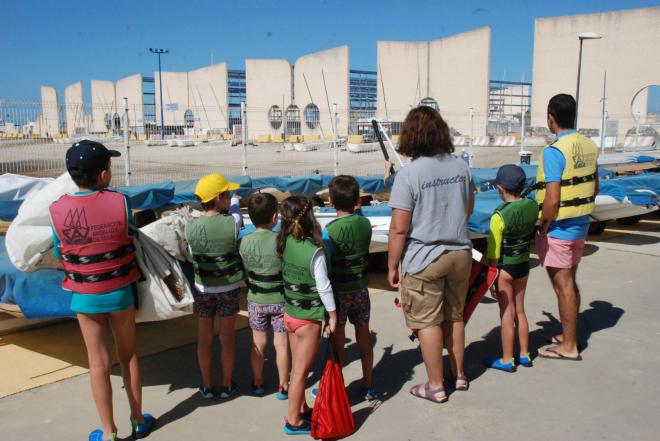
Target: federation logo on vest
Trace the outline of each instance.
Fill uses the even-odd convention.
[[[80,209],[70,209],[67,213],[63,226],[62,232],[65,240],[68,244],[86,244],[92,241],[91,237],[89,237],[90,229],[87,220],[84,208]]]
[[[515,235],[519,235],[523,232],[524,226],[523,213],[520,211],[515,211],[512,215],[510,221],[509,227],[511,234]]]
[[[339,247],[344,254],[354,254],[355,250],[355,244],[354,233],[352,228],[341,226],[339,234],[337,238]]]
[[[588,167],[593,165],[596,159],[594,154],[585,154],[582,145],[579,143],[574,143],[571,150],[572,154],[573,166],[576,169]]]

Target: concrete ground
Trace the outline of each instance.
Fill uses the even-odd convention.
[[[521,368],[514,375],[482,368],[483,357],[500,355],[497,305],[488,298],[481,303],[467,327],[466,368],[472,384],[468,392],[453,392],[447,404],[436,404],[412,397],[407,390],[414,384],[427,380],[418,347],[408,339],[401,312],[393,307],[394,292],[384,291],[371,297],[375,358],[374,382],[380,401],[364,403],[356,395],[359,388],[360,364],[354,340],[347,342],[349,363],[344,372],[358,430],[351,440],[511,440],[516,439],[565,440],[657,440],[660,427],[657,411],[660,406],[660,331],[658,286],[660,282],[660,218],[651,214],[635,227],[622,227],[615,224],[600,237],[591,237],[578,275],[583,298],[579,322],[584,361],[576,362],[535,359],[533,368]],[[268,361],[268,395],[262,399],[249,396],[249,332],[243,329],[237,333],[239,353],[235,377],[241,387],[241,394],[228,401],[200,399],[195,390],[199,382],[194,345],[183,346],[143,358],[144,408],[159,418],[158,429],[148,438],[155,440],[274,440],[287,438],[281,432],[287,404],[274,399],[275,380],[272,353]],[[64,381],[0,399],[1,438],[5,440],[36,439],[86,439],[88,432],[99,425],[86,374]],[[548,337],[559,332],[555,297],[542,267],[532,269],[526,302],[533,350],[543,346]],[[121,437],[129,437],[128,408],[121,389],[121,379],[116,368],[112,380],[115,387],[115,409]],[[308,384],[318,381],[320,368],[316,369]]]

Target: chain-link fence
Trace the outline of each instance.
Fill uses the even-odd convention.
[[[13,173],[34,176],[57,176],[64,172],[64,153],[71,143],[83,138],[96,139],[112,148],[125,152],[124,131],[128,130],[128,144],[130,148],[130,165],[125,154],[113,163],[114,184],[126,184],[126,166],[130,172],[130,184],[140,184],[171,180],[195,179],[204,174],[219,170],[227,175],[274,176],[297,176],[334,173],[360,175],[381,174],[384,170],[382,153],[371,120],[376,118],[393,146],[398,142],[403,120],[410,109],[388,109],[381,114],[372,109],[350,109],[312,103],[300,107],[294,104],[264,107],[216,106],[197,105],[186,108],[167,106],[162,110],[156,105],[117,104],[113,103],[93,106],[49,103],[0,101],[0,173]],[[466,108],[465,112],[441,112],[451,129],[457,154],[472,154],[475,166],[493,166],[506,161],[516,161],[520,149],[536,151],[549,143],[551,135],[545,127],[527,127],[522,147],[520,132],[506,135],[489,135],[489,127],[493,122],[486,113],[472,112]],[[631,134],[635,139],[617,137],[617,128],[611,121],[606,124],[606,147],[648,144],[648,148],[657,148],[658,142],[653,131],[645,129]],[[599,142],[598,129],[591,129],[584,132]],[[398,162],[388,143],[389,154]],[[589,114],[584,119],[597,117]]]

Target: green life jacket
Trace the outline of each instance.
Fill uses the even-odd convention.
[[[369,282],[368,262],[369,258],[369,248],[372,232],[370,221],[366,217],[354,214],[334,219],[325,227],[332,243],[331,278],[336,293],[341,294],[358,290],[367,287]]]
[[[203,216],[188,223],[185,229],[186,238],[192,252],[195,277],[195,283],[208,287],[226,286],[244,280],[244,276],[237,245],[235,220],[232,215],[219,214],[214,216]]]
[[[502,217],[504,226],[500,261],[502,265],[517,264],[527,262],[529,258],[530,242],[533,238],[538,217],[538,206],[537,202],[529,198],[522,198],[522,199],[510,202],[505,202],[498,207],[495,211]]]
[[[246,236],[241,240],[240,249],[240,255],[247,273],[248,300],[254,303],[263,304],[280,304],[284,302],[282,279],[282,267],[281,260],[276,250],[276,243],[277,235],[271,231],[257,231]]]
[[[311,267],[313,257],[320,248],[310,239],[298,240],[290,235],[286,240],[284,252],[282,258],[282,270],[284,287],[285,311],[289,316],[300,319],[315,320],[324,320],[326,312],[318,293]]]

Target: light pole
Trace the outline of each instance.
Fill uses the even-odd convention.
[[[160,132],[162,141],[164,138],[164,120],[163,99],[162,86],[161,63],[161,55],[170,53],[168,49],[150,48],[149,49],[150,52],[158,55],[158,61],[159,83],[159,89],[160,103],[161,125],[161,130]]]
[[[584,32],[579,34],[578,38],[580,43],[579,50],[578,70],[577,81],[576,94],[575,98],[576,102],[576,111],[574,124],[576,130],[577,129],[579,101],[580,81],[581,68],[582,50],[584,40],[600,39],[603,37],[599,34],[594,32]]]

